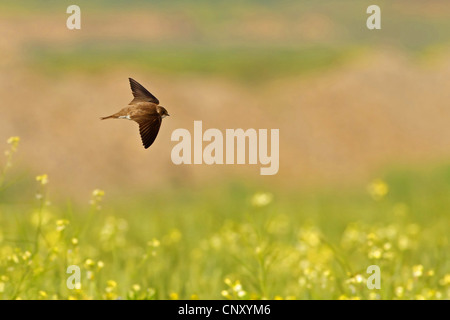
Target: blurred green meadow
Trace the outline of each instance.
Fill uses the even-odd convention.
[[[450,73],[450,3],[446,1],[376,1],[382,9],[382,30],[368,32],[366,8],[374,1],[276,1],[266,0],[118,1],[76,1],[82,11],[82,30],[66,29],[67,7],[73,1],[0,1],[0,131],[0,150],[7,150],[0,160],[0,299],[450,299],[449,209],[450,205],[450,140],[448,96]],[[170,160],[170,133],[177,128],[192,128],[193,120],[203,120],[205,128],[280,128],[280,171],[275,177],[259,176],[256,166],[175,166]],[[124,122],[101,122],[97,119],[118,110],[131,100],[127,77],[135,77],[166,105],[171,117],[165,120],[154,146],[143,151],[136,127]],[[369,289],[367,268],[374,264],[381,268],[381,289]],[[81,269],[81,287],[69,290],[67,267],[75,265]]]
[[[36,177],[35,194],[26,193],[27,202],[14,203],[3,198],[0,205],[1,218],[0,247],[0,298],[5,299],[450,299],[449,220],[447,209],[450,204],[450,167],[443,166],[427,171],[396,170],[355,190],[318,190],[283,192],[262,190],[256,186],[237,182],[219,186],[212,184],[203,190],[188,189],[166,190],[129,199],[112,199],[102,190],[93,190],[89,205],[52,204],[47,188],[53,179],[45,174]],[[366,268],[375,264],[381,268],[381,289],[368,289]],[[82,269],[81,287],[70,289],[65,285],[69,275],[65,270],[73,264]],[[12,177],[2,170],[2,194]],[[12,137],[10,155],[16,152],[19,140]]]

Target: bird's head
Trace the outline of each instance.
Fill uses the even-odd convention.
[[[171,116],[168,113],[168,112],[164,107],[160,106],[157,107],[157,111],[163,119],[165,117],[167,116]]]

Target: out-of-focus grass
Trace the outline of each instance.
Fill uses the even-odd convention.
[[[356,50],[322,47],[300,48],[271,48],[265,47],[231,48],[197,47],[151,48],[128,46],[101,47],[97,46],[81,46],[71,50],[40,49],[36,48],[30,55],[32,66],[42,71],[54,73],[77,72],[108,72],[114,68],[134,68],[155,73],[174,74],[195,74],[218,75],[240,80],[254,80],[275,78],[279,76],[300,75],[309,73],[313,71],[338,65],[351,58]]]
[[[420,171],[396,170],[355,190],[321,190],[301,191],[261,190],[257,187],[235,183],[196,190],[165,190],[137,195],[133,198],[112,199],[101,190],[93,190],[89,207],[50,204],[51,195],[47,194],[47,185],[57,178],[40,175],[36,178],[36,203],[27,205],[1,202],[0,210],[0,298],[5,299],[179,299],[258,299],[262,298],[277,299],[450,299],[450,252],[448,243],[450,175],[448,165],[434,170]],[[366,268],[377,264],[381,270],[381,290],[368,289]],[[81,289],[68,289],[66,268],[75,264],[81,268]],[[4,170],[6,181],[13,178]],[[17,150],[17,142],[11,141],[12,146]]]

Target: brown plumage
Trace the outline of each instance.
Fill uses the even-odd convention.
[[[142,142],[145,148],[146,149],[152,145],[158,133],[163,118],[169,115],[166,109],[159,105],[159,100],[154,96],[135,80],[131,78],[129,78],[131,88],[134,98],[129,104],[129,105],[113,115],[101,118],[101,120],[110,119],[125,119],[132,120],[138,123]]]

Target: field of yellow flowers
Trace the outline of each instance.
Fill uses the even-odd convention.
[[[10,170],[21,139],[12,136],[0,173],[0,299],[450,299],[450,256],[449,241],[450,169],[446,167],[420,172],[398,170],[372,182],[356,191],[280,192],[276,190],[261,190],[236,184],[199,191],[165,191],[133,200],[108,199],[104,190],[93,190],[89,205],[84,207],[51,203],[47,188],[53,179],[42,173],[36,177],[34,198],[27,203],[15,203],[5,196],[15,183]],[[368,289],[367,266],[377,265],[381,271],[381,289]],[[67,285],[69,266],[77,266],[81,271],[80,282],[71,290]]]

